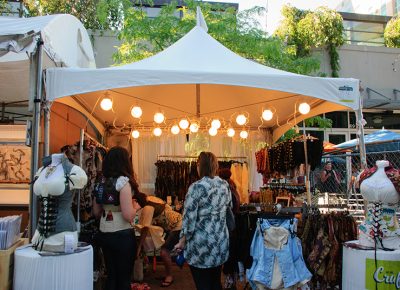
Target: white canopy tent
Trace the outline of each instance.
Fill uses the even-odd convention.
[[[46,86],[47,92],[47,100],[53,101],[66,96],[71,96],[96,117],[99,121],[120,124],[135,124],[129,112],[131,107],[137,103],[143,110],[142,123],[151,126],[154,113],[158,110],[163,110],[167,119],[174,120],[184,117],[202,117],[206,118],[215,117],[223,118],[226,123],[232,123],[232,115],[239,112],[247,112],[250,117],[248,126],[255,128],[261,125],[261,109],[269,107],[275,112],[275,118],[268,122],[264,122],[261,126],[273,129],[273,141],[277,140],[282,134],[301,120],[324,112],[347,109],[359,110],[360,106],[359,81],[355,79],[329,78],[319,78],[295,74],[267,67],[241,57],[228,49],[211,37],[202,26],[197,25],[184,37],[160,53],[141,61],[122,66],[100,69],[56,68],[47,70]],[[99,99],[107,93],[114,101],[113,110],[106,112],[97,107]],[[296,107],[303,101],[311,105],[311,112],[304,116],[299,114]]]
[[[10,102],[25,101],[29,100],[30,68],[30,57],[36,51],[38,38],[42,38],[45,54],[43,57],[43,68],[54,67],[76,67],[95,68],[95,63],[92,46],[88,34],[80,21],[73,16],[65,15],[52,15],[39,17],[25,18],[18,18],[0,17],[0,100],[7,103]]]
[[[302,120],[326,112],[347,109],[355,110],[360,121],[362,117],[360,102],[359,81],[355,79],[310,77],[287,72],[267,67],[241,57],[222,45],[209,35],[199,8],[197,25],[187,34],[178,41],[163,51],[146,59],[126,65],[102,69],[52,68],[46,70],[46,96],[48,101],[67,102],[72,99],[101,123],[105,125],[110,124],[132,128],[154,127],[153,116],[157,111],[162,111],[167,119],[163,126],[169,128],[183,117],[201,122],[201,128],[208,129],[211,118],[219,118],[225,127],[266,128],[271,131],[274,143],[282,134]],[[100,107],[100,101],[105,95],[113,100],[113,110],[103,111]],[[144,110],[140,122],[131,116],[130,110],[134,105],[138,105]],[[242,112],[249,118],[245,126],[235,125],[235,116]],[[261,121],[262,108],[274,111],[274,118],[270,121]],[[311,107],[310,113],[303,115],[299,113],[298,107],[301,102],[307,102]]]
[[[76,67],[95,68],[95,61],[91,42],[86,30],[80,21],[72,15],[50,15],[30,18],[20,18],[0,17],[0,102],[6,106],[20,105],[19,112],[27,112],[29,103],[29,110],[33,110],[31,173],[31,181],[38,167],[39,128],[41,111],[40,104],[42,97],[42,70],[51,67]],[[30,229],[36,228],[36,200],[31,191],[30,204]],[[48,143],[49,136],[48,129],[48,108],[44,108],[45,121],[45,143]],[[48,147],[45,146],[45,154],[49,154]]]

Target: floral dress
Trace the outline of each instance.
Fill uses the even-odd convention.
[[[216,267],[223,264],[228,258],[229,254],[229,236],[226,221],[226,211],[228,206],[231,206],[231,195],[228,183],[217,176],[213,178],[204,177],[200,180],[195,182],[189,187],[184,204],[183,222],[181,236],[185,236],[186,240],[184,255],[189,265],[199,268],[209,268]]]

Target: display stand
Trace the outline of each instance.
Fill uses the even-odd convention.
[[[342,285],[343,290],[365,289],[370,290],[381,289],[392,290],[399,289],[400,285],[400,250],[390,251],[386,251],[379,249],[376,250],[376,255],[374,249],[367,250],[352,248],[345,245],[348,244],[352,244],[359,245],[359,240],[355,241],[351,241],[344,244],[343,249]]]
[[[55,256],[41,256],[38,251],[34,250],[31,246],[18,248],[15,252],[14,271],[14,290],[41,290],[45,289],[60,290],[89,290],[93,289],[93,250],[91,246],[85,247],[82,252]]]

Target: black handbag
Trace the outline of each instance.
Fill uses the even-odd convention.
[[[233,231],[235,228],[235,217],[232,211],[231,207],[228,206],[226,212],[226,223],[229,231]]]

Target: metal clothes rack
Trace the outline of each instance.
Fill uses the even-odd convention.
[[[262,186],[260,187],[262,188],[275,190],[274,189],[280,190],[278,189],[293,190],[306,190],[306,188],[305,184],[300,184],[282,183],[269,183]]]
[[[96,144],[96,146],[100,147],[106,150],[108,150],[108,148],[104,146],[104,145],[100,143],[83,129],[81,129],[80,132],[79,152],[79,165],[82,169],[83,161],[83,145],[85,137],[90,140]],[[77,230],[79,234],[80,232],[81,227],[80,220],[80,202],[81,190],[78,190],[77,203],[77,220],[76,225],[77,223]]]
[[[183,159],[197,159],[198,157],[199,156],[195,156],[179,155],[157,155],[157,160],[161,159],[162,158],[166,158]],[[247,157],[245,156],[235,156],[229,157],[221,156],[217,156],[217,159],[227,159],[231,160],[238,159],[247,159]]]

